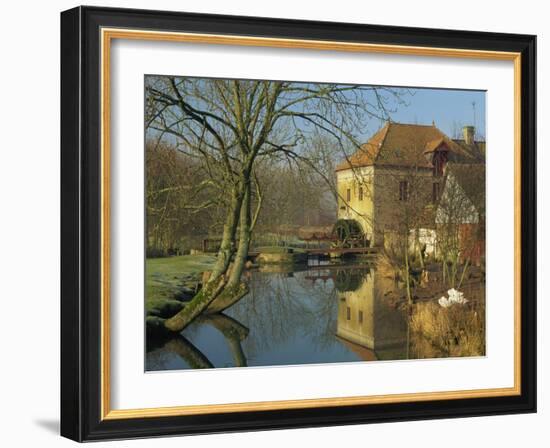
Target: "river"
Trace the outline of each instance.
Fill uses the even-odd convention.
[[[277,265],[247,271],[250,293],[223,313],[199,318],[178,336],[169,340],[149,341],[146,356],[146,370],[150,371],[216,367],[266,366],[406,359],[410,357],[408,319],[406,310],[397,299],[400,295],[394,280],[366,262],[360,263],[330,265],[322,261],[305,266],[286,268]]]

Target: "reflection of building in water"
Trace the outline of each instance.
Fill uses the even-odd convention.
[[[344,340],[348,346],[364,360],[381,359],[408,359],[408,325],[406,312],[395,307],[388,293],[396,288],[393,279],[384,276],[381,272],[371,269],[367,271],[343,271],[335,281],[338,295],[338,305],[337,336]]]

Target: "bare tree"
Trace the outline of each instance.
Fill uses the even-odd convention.
[[[161,140],[147,140],[146,145],[146,197],[147,235],[147,250],[148,256],[164,256],[173,251],[181,251],[185,245],[192,245],[196,235],[204,232],[210,222],[217,222],[216,215],[219,207],[223,205],[218,189],[201,171],[200,165],[194,160],[177,151],[173,145]]]
[[[475,249],[484,238],[485,214],[485,164],[454,164],[449,166],[442,197],[439,203],[436,217],[438,236],[438,245],[443,265],[443,273],[444,279],[450,287],[459,288],[462,284],[473,257]],[[461,229],[469,229],[468,234],[461,234]]]
[[[149,134],[172,138],[182,151],[204,164],[211,180],[221,185],[228,198],[221,243],[216,263],[208,281],[197,295],[181,312],[166,321],[167,329],[178,332],[184,328],[215,300],[237,300],[248,292],[247,285],[241,281],[242,268],[248,252],[254,221],[250,215],[258,216],[251,209],[253,191],[260,191],[256,170],[258,162],[266,158],[274,162],[303,163],[313,167],[314,163],[303,150],[304,144],[315,132],[321,132],[331,137],[335,145],[343,150],[352,142],[357,147],[357,133],[371,117],[386,119],[388,113],[386,107],[391,97],[398,98],[398,94],[387,88],[346,85],[300,83],[276,81],[257,81],[166,77],[149,77],[146,81],[146,124]],[[233,255],[235,260],[230,270]]]

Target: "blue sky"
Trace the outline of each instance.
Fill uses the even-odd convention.
[[[461,128],[466,125],[476,125],[476,139],[485,139],[486,103],[486,91],[419,88],[394,87],[390,86],[379,86],[390,89],[398,94],[404,103],[398,103],[391,94],[380,88],[381,94],[389,101],[386,105],[388,110],[395,110],[391,114],[391,120],[396,122],[428,125],[434,124],[449,137],[456,138],[462,135]],[[371,118],[362,122],[362,129],[358,129],[356,135],[359,141],[366,141],[379,129],[386,123],[376,118]],[[376,108],[376,101],[373,93],[367,93],[370,103]],[[209,83],[211,78],[189,78],[201,82]],[[150,76],[145,79],[155,80],[158,76]],[[353,93],[349,93],[351,102],[353,102]],[[475,102],[475,115],[473,104]],[[303,124],[298,123],[298,128]],[[205,108],[202,104],[200,108]]]
[[[455,128],[474,124],[474,111],[471,103],[475,102],[475,115],[476,137],[485,138],[486,104],[486,91],[480,91],[435,89],[408,89],[412,94],[405,96],[407,106],[400,105],[392,116],[393,121],[405,123],[430,124],[434,121],[437,127],[450,137],[454,137]],[[372,120],[364,134],[368,137],[384,124],[378,120]]]

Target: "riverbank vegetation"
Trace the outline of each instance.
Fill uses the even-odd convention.
[[[455,304],[447,308],[442,307],[435,301],[431,301],[418,303],[413,306],[410,322],[412,358],[433,358],[450,357],[485,356],[485,305],[484,300],[463,305]]]

